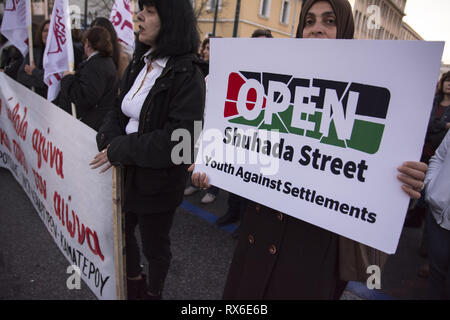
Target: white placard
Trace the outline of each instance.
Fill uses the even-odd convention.
[[[397,168],[406,160],[419,161],[432,104],[443,48],[443,42],[286,39],[212,39],[205,122],[202,141],[195,171],[206,172],[212,184],[303,220],[388,253],[395,253],[410,198],[401,190]]]

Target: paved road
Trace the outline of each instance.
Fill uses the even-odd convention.
[[[97,299],[83,282],[80,290],[69,290],[66,285],[67,278],[71,275],[66,273],[69,264],[53,241],[22,189],[7,170],[0,168],[0,299],[44,299],[92,300]],[[201,192],[187,198],[182,207],[178,209],[171,232],[173,257],[164,292],[164,298],[172,300],[213,300],[221,298],[226,276],[236,242],[230,236],[236,226],[232,225],[225,228],[217,228],[213,223],[217,216],[222,215],[226,206],[226,192],[221,191],[216,202],[205,206],[200,203]],[[405,228],[402,236],[397,254],[391,257],[382,276],[382,290],[369,291],[363,284],[350,283],[341,299],[385,299],[389,298],[410,299],[426,299],[426,280],[416,277],[417,270],[424,261],[417,253],[420,240],[420,230]]]

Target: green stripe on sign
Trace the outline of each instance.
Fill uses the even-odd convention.
[[[264,117],[264,109],[258,116],[255,120],[247,120],[243,117],[242,116],[229,120],[229,122],[239,124],[251,126],[256,127],[260,124]]]
[[[371,154],[373,154],[377,152],[379,148],[383,134],[385,125],[361,120],[355,120],[350,140],[347,140],[347,147]]]

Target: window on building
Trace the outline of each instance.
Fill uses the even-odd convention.
[[[283,0],[282,3],[280,19],[280,22],[283,24],[288,24],[289,22],[290,9],[291,1],[289,0]]]
[[[206,6],[206,10],[209,11],[215,11],[215,9],[217,1],[219,1],[218,4],[219,5],[218,10],[221,10],[222,8],[222,0],[207,0]]]
[[[270,14],[270,4],[271,0],[261,0],[260,5],[260,13],[259,11],[260,16],[267,18],[269,18]]]

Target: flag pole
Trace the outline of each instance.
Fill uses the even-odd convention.
[[[77,118],[77,116],[76,107],[74,103],[71,103],[71,105],[72,113],[73,117]],[[69,60],[69,70],[70,72],[74,71],[74,62]]]
[[[45,20],[48,20],[49,16],[48,11],[49,11],[48,0],[44,0],[44,4],[45,10],[44,14]]]
[[[64,0],[64,3],[66,15],[66,27],[67,25],[66,32],[66,38],[71,40],[69,44],[72,44],[71,29],[71,24],[70,13],[69,9],[68,2],[67,0]],[[68,56],[68,60],[69,70],[70,72],[74,71],[74,59],[73,54]],[[74,103],[71,103],[72,114],[76,119],[77,117],[76,107]],[[73,52],[73,46],[72,48],[72,54]]]
[[[34,62],[33,47],[32,26],[32,7],[31,0],[27,0],[27,24],[28,36],[29,56],[29,61],[31,65]]]
[[[32,65],[34,62],[33,42],[32,31],[32,5],[31,0],[26,0],[26,8],[27,6],[26,13],[27,27],[28,35],[29,61],[29,65]],[[31,87],[31,91],[35,92],[35,88]]]

